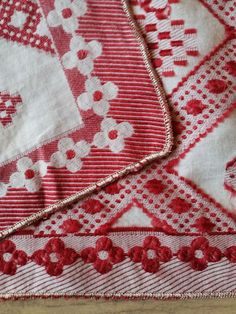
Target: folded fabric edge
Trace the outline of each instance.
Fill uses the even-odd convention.
[[[19,230],[34,223],[44,217],[57,211],[62,209],[72,203],[80,200],[96,191],[98,191],[107,185],[133,172],[137,172],[156,159],[164,157],[170,153],[173,145],[173,138],[170,115],[166,95],[159,77],[152,65],[150,55],[146,44],[138,25],[133,16],[132,10],[129,3],[129,0],[120,0],[124,11],[129,21],[130,26],[139,44],[140,49],[144,62],[158,99],[163,112],[166,135],[166,141],[163,149],[161,152],[153,153],[134,163],[91,185],[87,188],[64,199],[43,209],[27,218],[0,232],[0,240],[4,239]]]
[[[131,301],[152,299],[155,300],[184,300],[199,299],[234,298],[236,297],[236,292],[214,292],[206,293],[208,292],[180,293],[169,293],[157,294],[153,293],[145,294],[108,294],[110,293],[104,294],[83,294],[65,293],[62,291],[61,293],[57,292],[58,293],[52,293],[44,292],[32,294],[31,293],[23,294],[15,293],[17,294],[0,294],[0,301],[4,301],[13,300],[15,301],[20,300],[48,299],[55,299],[59,298],[72,299],[92,299],[97,300],[102,299],[110,301],[113,300],[121,300],[119,301],[126,300]]]

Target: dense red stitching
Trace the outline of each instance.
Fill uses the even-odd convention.
[[[47,244],[45,245],[44,249],[38,250],[34,252],[30,259],[40,266],[44,266],[47,273],[51,276],[58,276],[63,273],[63,269],[65,265],[70,265],[74,263],[78,258],[78,255],[75,250],[74,250],[70,248],[66,248],[63,241],[58,238],[54,238],[49,240]],[[53,260],[52,262],[52,258],[51,255],[54,254],[55,261]]]
[[[167,247],[163,246],[162,247],[160,242],[156,237],[152,236],[149,236],[145,238],[145,239],[142,247],[138,246],[134,247],[129,250],[128,255],[131,260],[136,263],[140,263],[142,264],[142,268],[147,272],[151,273],[155,273],[159,270],[160,264],[160,262],[168,262],[172,257],[172,251]]]
[[[17,250],[14,242],[10,240],[6,240],[0,243],[0,272],[1,272],[7,275],[15,275],[17,271],[17,267],[19,266],[23,266],[27,263],[28,259],[27,254],[23,251]],[[7,253],[7,257],[5,256]]]
[[[95,248],[91,247],[83,249],[80,254],[81,257],[85,264],[86,263],[93,263],[93,266],[99,273],[104,274],[112,270],[113,264],[116,264],[122,262],[125,258],[124,250],[119,247],[115,247],[110,239],[105,237],[102,237],[96,241],[96,243]]]
[[[107,237],[100,237],[96,242],[95,247],[87,247],[78,252],[71,248],[66,247],[63,240],[59,238],[54,238],[49,240],[43,249],[36,250],[30,257],[23,251],[17,251],[14,242],[9,240],[5,240],[1,243],[0,266],[0,271],[7,275],[13,276],[16,272],[16,265],[23,266],[29,261],[32,261],[39,265],[44,267],[46,272],[51,276],[60,276],[64,271],[64,266],[74,264],[80,258],[86,263],[91,263],[99,273],[104,274],[112,270],[113,264],[117,264],[122,262],[127,257],[135,263],[141,263],[143,268],[146,272],[155,273],[159,270],[160,263],[168,263],[174,255],[181,261],[189,263],[191,268],[198,271],[204,270],[208,265],[209,262],[214,263],[220,261],[222,257],[226,257],[230,263],[236,263],[236,246],[231,246],[227,248],[222,252],[219,248],[211,246],[208,240],[204,237],[200,237],[196,238],[192,241],[190,246],[182,246],[174,253],[168,246],[162,246],[160,240],[154,236],[147,236],[144,240],[142,246],[133,246],[127,253],[120,247],[114,245],[111,239]],[[4,255],[9,253],[11,256],[9,261],[5,260],[9,257]]]
[[[201,237],[192,241],[191,245],[190,247],[186,246],[181,248],[180,249],[177,253],[177,256],[181,261],[186,262],[190,262],[191,266],[192,269],[196,270],[201,271],[207,268],[208,264],[208,262],[216,262],[220,261],[222,257],[222,253],[221,252],[218,248],[210,246],[208,240],[202,237]],[[235,261],[231,258],[230,262],[236,262],[236,259]],[[230,253],[228,256],[231,257]]]

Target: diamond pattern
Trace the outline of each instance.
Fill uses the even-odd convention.
[[[29,0],[22,1],[14,0],[9,1],[3,0],[0,3],[0,36],[8,40],[12,40],[25,45],[29,45],[48,52],[54,53],[54,50],[52,46],[52,42],[50,38],[46,36],[41,36],[35,32],[37,32],[37,28],[42,18],[42,17],[37,4]]]

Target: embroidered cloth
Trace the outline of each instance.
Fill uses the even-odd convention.
[[[137,170],[149,161],[166,154],[170,151],[172,140],[169,117],[165,95],[148,58],[146,46],[138,31],[126,1],[70,0],[57,0],[43,1],[22,0],[2,1],[0,3],[0,51],[1,55],[0,68],[1,73],[0,90],[0,131],[1,143],[0,168],[0,226],[3,236],[33,221],[45,213],[62,207],[72,200],[85,195],[133,170]]]
[[[30,225],[0,242],[0,298],[62,296],[128,298],[182,298],[235,296],[236,288],[236,178],[235,134],[236,112],[236,34],[235,30],[236,2],[232,0],[132,0],[128,3],[117,0],[61,1],[40,1],[37,4],[47,32],[47,49],[19,43],[17,37],[3,38],[4,45],[11,45],[16,49],[30,47],[30,51],[41,50],[40,55],[55,60],[45,63],[47,78],[41,81],[50,87],[42,89],[63,111],[64,97],[73,102],[72,107],[83,124],[86,119],[93,122],[83,131],[79,130],[79,141],[69,133],[49,142],[15,161],[15,168],[4,162],[3,171],[6,176],[2,184],[2,202],[6,202],[2,210],[2,236],[7,235],[12,225],[26,217],[65,196],[76,192],[92,176],[94,184],[97,173],[112,175],[117,168],[123,169],[131,164],[131,154],[140,163],[131,170],[140,168],[149,152],[156,158],[170,150],[168,115],[161,87],[147,59],[146,45],[156,72],[161,78],[169,103],[174,133],[174,144],[169,155],[154,161],[138,172],[129,174],[107,185],[98,185],[93,193],[57,208],[44,211],[44,219],[36,221],[35,216]],[[24,114],[24,99],[20,88],[10,102],[16,110],[7,130]],[[70,122],[52,109],[59,120],[54,130]],[[54,72],[48,65],[57,67],[56,84],[48,84]],[[42,104],[36,113],[40,123],[40,113],[46,122]],[[17,26],[22,19],[21,10],[16,9],[19,19],[13,18]],[[16,71],[8,84],[24,75]],[[89,130],[94,130],[90,142],[86,137]],[[13,71],[5,59],[1,64]],[[12,188],[10,182],[16,182],[22,186]],[[41,127],[40,132],[50,132],[49,128]],[[140,27],[137,34],[134,18]],[[32,191],[32,187],[40,187],[39,192]],[[140,130],[139,137],[135,137],[135,130]],[[58,88],[54,95],[49,89]],[[39,101],[40,93],[32,99]],[[9,145],[13,150],[20,145]],[[13,97],[9,90],[7,97]],[[94,153],[96,158],[89,157]]]

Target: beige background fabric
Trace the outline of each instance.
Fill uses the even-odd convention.
[[[191,300],[169,301],[148,300],[140,301],[111,301],[101,300],[97,301],[93,300],[78,300],[74,299],[66,300],[61,299],[49,300],[10,301],[7,301],[0,303],[0,314],[55,314],[53,313],[61,314],[130,314],[134,313],[137,314],[145,313],[150,314],[154,313],[163,314],[232,314],[236,313],[236,299],[231,299],[207,299]]]

